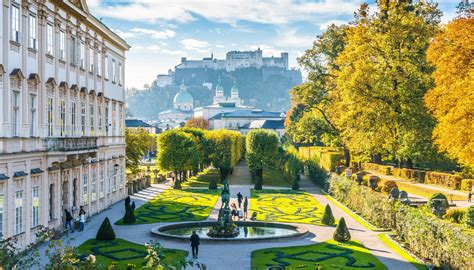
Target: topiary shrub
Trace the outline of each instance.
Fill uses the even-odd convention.
[[[391,180],[387,181],[385,181],[382,186],[381,189],[381,191],[385,193],[389,193],[393,188],[398,188],[398,186],[396,182]]]
[[[466,209],[456,208],[454,209],[449,209],[443,217],[443,219],[447,220],[451,222],[459,224],[463,222],[464,221],[464,217],[466,214]]]
[[[449,205],[447,197],[442,193],[434,193],[429,199],[427,203],[427,206],[430,208],[434,207],[433,206],[433,200],[437,199],[441,199],[445,201],[446,208]]]
[[[341,217],[334,233],[333,238],[335,240],[339,242],[345,242],[350,240],[351,238],[351,236],[344,219],[345,218]]]
[[[322,219],[322,223],[329,226],[334,225],[335,221],[332,211],[331,207],[327,204],[324,211]]]
[[[446,214],[446,210],[449,206],[448,200],[446,196],[442,193],[436,193],[431,196],[427,203],[427,207],[435,214],[439,217],[441,217],[445,215]]]
[[[474,206],[472,205],[468,207],[465,216],[465,222],[469,227],[474,228]]]
[[[130,202],[130,197],[127,197],[125,200],[125,214],[123,218],[123,223],[126,224],[131,224],[135,222],[135,219],[134,210],[131,205]]]
[[[98,231],[96,236],[96,240],[115,240],[115,233],[107,216],[102,223]]]

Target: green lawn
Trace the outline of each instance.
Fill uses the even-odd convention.
[[[280,265],[284,266],[286,270],[291,270],[295,269],[302,270],[315,270],[318,265],[322,267],[321,269],[374,269],[381,270],[387,268],[360,243],[356,241],[352,241],[345,243],[339,243],[333,240],[330,240],[325,242],[307,246],[283,247],[258,250],[252,252],[251,259],[251,270],[257,270],[266,269],[267,267]]]
[[[205,169],[196,176],[189,178],[186,182],[182,183],[182,187],[189,187],[208,188],[210,183],[213,179],[218,183],[218,187],[223,185],[219,184],[220,178],[219,171],[216,169]]]
[[[143,245],[132,243],[122,239],[117,239],[110,241],[97,241],[94,239],[89,239],[77,248],[79,253],[85,256],[92,254],[96,256],[97,262],[105,268],[113,263],[116,264],[118,270],[126,269],[128,264],[133,264],[140,268],[145,265],[145,258],[147,254],[144,243]],[[188,255],[188,251],[173,249],[164,249],[163,262],[168,265],[178,267],[177,269],[181,269],[179,266],[179,262],[185,260]]]
[[[215,190],[196,190],[192,189],[182,190],[168,189],[160,194],[156,197],[135,210],[136,222],[133,224],[142,224],[162,222],[198,221],[205,220],[209,215],[217,201],[218,197],[219,191]],[[124,225],[122,219],[116,222],[117,225]]]
[[[250,213],[257,212],[257,220],[273,222],[283,222],[302,223],[320,225],[324,226],[321,221],[324,209],[322,205],[312,196],[308,193],[303,191],[285,190],[261,190],[259,191],[251,189]]]
[[[263,171],[263,186],[287,187],[291,187],[293,185],[287,179],[281,170],[273,168],[265,168]]]

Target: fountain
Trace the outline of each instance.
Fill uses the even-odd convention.
[[[207,235],[210,237],[214,237],[218,238],[220,237],[227,238],[231,238],[239,236],[239,230],[236,224],[232,222],[231,210],[229,206],[230,198],[230,191],[228,181],[224,179],[224,185],[223,189],[221,193],[221,198],[222,204],[218,215],[218,219],[216,223],[212,228],[212,229],[208,231]]]

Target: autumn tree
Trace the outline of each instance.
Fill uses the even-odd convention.
[[[433,134],[434,140],[441,150],[446,151],[450,157],[457,159],[462,164],[474,166],[474,53],[474,17],[467,18],[467,16],[452,20],[443,30],[438,33],[428,48],[427,58],[436,68],[432,75],[435,81],[435,87],[426,93],[425,99],[426,105],[437,121]]]
[[[352,26],[346,31],[347,37],[344,50],[339,54],[335,62],[338,68],[333,70],[334,81],[336,90],[331,92],[330,118],[341,132],[344,143],[355,153],[363,157],[372,155],[375,161],[380,161],[382,155],[389,159],[396,160],[408,167],[412,167],[413,161],[424,159],[432,150],[431,133],[434,122],[424,105],[423,97],[427,90],[432,87],[431,68],[426,59],[426,51],[431,40],[438,29],[441,14],[434,3],[423,1],[394,1],[385,0],[377,2],[378,10],[373,15],[369,15],[368,4],[363,4],[356,14],[356,18]]]
[[[141,128],[137,129],[131,129],[127,128],[125,131],[126,149],[126,167],[133,173],[137,173],[139,170],[140,161],[145,155],[147,151],[152,151],[153,147],[155,147],[154,149],[156,152],[156,144],[152,142],[155,137],[147,132],[146,130]]]
[[[255,189],[262,189],[263,181],[263,171],[265,167],[270,167],[276,160],[277,155],[278,151],[278,146],[279,142],[278,135],[273,131],[262,129],[258,129],[252,130],[246,135],[246,155],[247,164],[250,169],[256,176],[256,180]]]
[[[189,119],[185,124],[186,127],[195,128],[197,128],[207,130],[209,129],[209,121],[202,117],[193,117]]]
[[[182,131],[178,129],[174,129],[161,133],[158,137],[158,150],[157,161],[158,165],[161,169],[174,172],[175,176],[174,188],[179,189],[181,188],[181,183],[183,180],[184,172],[196,168],[196,165],[199,161],[199,156],[196,144],[196,140],[193,135]]]

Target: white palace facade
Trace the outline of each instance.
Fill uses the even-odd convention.
[[[16,237],[22,247],[35,241],[35,233],[40,226],[58,228],[64,225],[64,209],[69,209],[76,218],[80,206],[84,207],[88,216],[95,214],[127,196],[125,172],[124,77],[125,52],[130,48],[127,43],[89,13],[85,0],[2,0],[0,24],[0,238]]]

